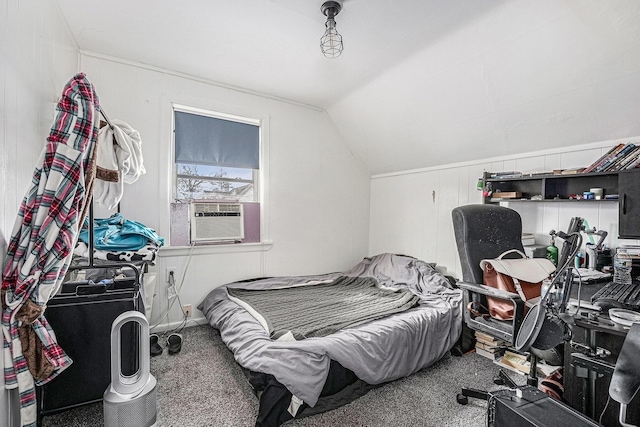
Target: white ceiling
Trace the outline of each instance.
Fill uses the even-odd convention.
[[[341,57],[331,60],[323,57],[318,46],[326,18],[319,12],[323,0],[111,0],[105,1],[57,0],[81,49],[198,76],[225,84],[326,109],[346,144],[366,164],[372,174],[404,170],[590,142],[640,136],[640,1],[630,0],[345,0],[336,21],[346,47]]]

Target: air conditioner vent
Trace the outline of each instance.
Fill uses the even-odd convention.
[[[239,240],[244,239],[244,230],[243,207],[241,203],[195,202],[191,204],[190,216],[191,222],[191,242],[206,241]]]

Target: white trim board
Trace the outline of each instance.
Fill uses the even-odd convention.
[[[515,160],[524,158],[548,155],[557,154],[563,154],[582,151],[588,149],[612,147],[620,143],[639,142],[640,136],[614,140],[602,141],[569,146],[559,147],[551,149],[542,150],[502,156],[490,157],[476,160],[468,161],[417,169],[373,175],[371,180],[376,179],[434,171],[490,163],[501,161]]]

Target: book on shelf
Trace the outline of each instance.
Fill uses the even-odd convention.
[[[490,175],[491,178],[518,178],[523,176],[522,172],[518,171],[504,171],[500,172],[492,173]]]
[[[493,198],[498,199],[504,199],[521,198],[523,193],[514,191],[512,192],[508,191],[502,192],[495,191],[492,195]]]
[[[636,147],[634,143],[629,143],[624,146],[622,150],[619,151],[616,155],[603,165],[595,170],[599,172],[613,171],[618,169],[619,165]]]
[[[611,167],[616,163],[617,159],[623,158],[627,153],[635,147],[635,144],[629,143],[624,145],[622,149],[621,149],[616,152],[611,156],[601,165],[595,168],[594,172],[603,172],[607,170]]]
[[[637,157],[640,152],[640,145],[637,145],[623,158],[619,160],[612,170],[624,170],[630,163],[634,161]]]
[[[625,164],[622,168],[624,170],[632,169],[636,167],[640,164],[640,146],[639,148],[634,154],[630,160],[630,161]]]
[[[584,173],[593,172],[595,168],[601,165],[611,156],[616,152],[624,147],[624,144],[621,143],[613,147],[604,154],[597,160],[589,166],[584,170]]]
[[[532,171],[527,171],[522,173],[522,176],[525,177],[532,176],[530,177],[541,176],[552,175],[554,171],[552,170],[530,170]]]
[[[571,175],[583,173],[585,169],[584,167],[579,167],[575,168],[572,168],[561,170],[560,175]]]

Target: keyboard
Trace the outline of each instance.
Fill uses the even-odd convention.
[[[629,310],[640,311],[640,283],[624,284],[611,282],[602,286],[591,298],[593,304],[596,300],[606,298],[616,300]]]

